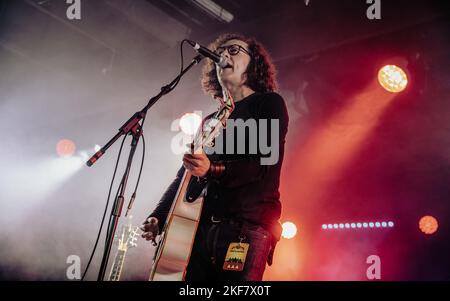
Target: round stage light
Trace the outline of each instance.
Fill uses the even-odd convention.
[[[69,157],[71,156],[75,153],[76,147],[74,142],[68,139],[62,139],[57,143],[56,148],[57,155],[60,157]]]
[[[197,131],[202,121],[201,117],[197,114],[193,113],[185,113],[180,119],[179,124],[181,129],[185,134],[190,135],[194,135]]]
[[[432,234],[436,232],[438,228],[438,223],[437,219],[432,216],[424,216],[420,219],[419,223],[419,227],[422,232],[428,235]]]
[[[399,67],[395,65],[387,65],[379,70],[378,75],[378,80],[381,86],[388,91],[394,93],[398,93],[403,91],[406,87],[408,83],[408,79],[406,73]]]
[[[282,225],[282,236],[287,239],[290,239],[294,237],[297,233],[297,228],[295,224],[291,222],[284,222]]]

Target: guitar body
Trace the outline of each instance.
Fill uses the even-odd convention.
[[[179,281],[184,280],[186,270],[190,257],[195,236],[199,222],[203,204],[203,193],[193,201],[188,202],[186,198],[188,187],[192,177],[189,172],[185,172],[182,179],[164,228],[156,251],[149,280],[158,281]]]

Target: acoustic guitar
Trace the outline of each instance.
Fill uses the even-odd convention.
[[[193,197],[187,195],[189,183],[197,180],[187,171],[185,171],[160,236],[153,260],[149,281],[179,281],[184,280],[186,270],[189,260],[202,209],[204,195],[206,188],[202,189],[198,195]],[[219,135],[222,129],[226,127],[226,122],[230,115],[234,109],[234,102],[230,94],[226,89],[223,89],[223,97],[220,101],[220,107],[213,117],[207,121],[204,127],[201,127],[197,133],[193,143],[194,151],[198,151],[205,146],[212,146],[215,138]]]

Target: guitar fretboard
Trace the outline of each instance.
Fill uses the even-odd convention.
[[[109,281],[119,281],[123,265],[126,252],[126,250],[118,250],[115,256],[114,263],[111,270],[110,274]]]

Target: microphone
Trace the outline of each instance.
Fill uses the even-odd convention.
[[[230,66],[229,64],[224,57],[223,57],[203,46],[195,42],[190,40],[186,40],[197,52],[206,57],[214,61],[219,67],[224,68]]]

